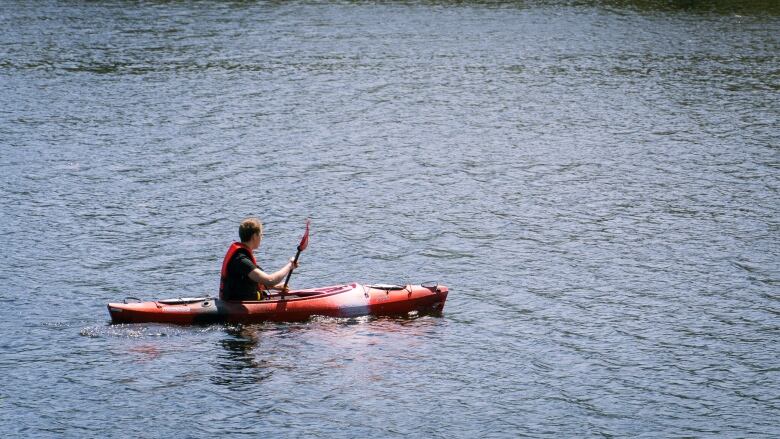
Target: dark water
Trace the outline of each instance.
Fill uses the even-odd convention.
[[[0,433],[8,437],[203,437],[233,435],[281,437],[502,437],[665,436],[778,437],[780,409],[780,226],[780,12],[775,2],[330,2],[8,2],[0,6],[0,337]],[[317,320],[302,324],[190,327],[155,325],[110,326],[104,304],[131,295],[147,299],[215,293],[220,261],[240,219],[261,216],[267,233],[258,259],[272,270],[291,257],[307,216],[313,220],[312,240],[292,283],[302,288],[349,282],[441,282],[452,288],[444,316],[401,320]]]

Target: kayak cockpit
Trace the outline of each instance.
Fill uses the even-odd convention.
[[[278,291],[274,291],[264,294],[262,300],[252,301],[240,301],[243,302],[264,302],[278,300],[288,300],[306,298],[311,298],[317,296],[341,293],[356,288],[357,284],[349,284],[345,285],[339,285],[330,287],[298,290],[292,290],[282,296]],[[204,297],[182,297],[157,300],[157,303],[165,305],[186,305],[201,302],[214,301],[218,299],[204,295]],[[134,297],[128,297],[123,301],[126,305],[130,299],[138,302],[142,301]]]

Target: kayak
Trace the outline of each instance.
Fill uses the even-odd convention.
[[[404,316],[415,313],[428,314],[442,312],[449,288],[437,283],[428,283],[420,285],[366,285],[352,283],[350,284],[291,291],[283,296],[276,293],[264,300],[250,301],[227,301],[209,297],[178,298],[144,302],[129,302],[132,298],[127,298],[121,303],[109,303],[107,307],[113,323],[148,323],[152,322],[182,324],[235,323],[254,323],[268,321],[286,322],[305,321],[314,316],[341,317],[380,316]]]

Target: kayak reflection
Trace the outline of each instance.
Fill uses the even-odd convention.
[[[242,326],[225,328],[226,337],[218,341],[224,351],[218,356],[217,366],[220,372],[211,378],[212,382],[219,385],[224,385],[239,390],[243,388],[248,384],[257,384],[271,377],[273,370],[267,367],[266,361],[256,359],[256,349],[259,344],[259,335],[255,330]]]

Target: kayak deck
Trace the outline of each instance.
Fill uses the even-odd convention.
[[[420,285],[363,285],[354,283],[326,287],[291,291],[283,296],[274,293],[269,299],[254,301],[228,301],[207,297],[182,298],[133,303],[108,303],[108,310],[113,323],[147,323],[151,322],[185,324],[203,324],[220,322],[231,323],[252,323],[268,321],[305,321],[314,316],[340,317],[377,316],[402,316],[412,312],[423,313],[442,312],[449,288],[435,283]]]

